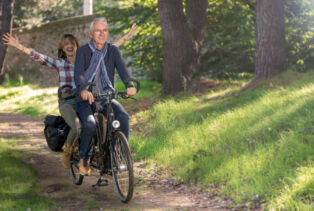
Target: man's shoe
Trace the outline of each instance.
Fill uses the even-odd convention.
[[[62,164],[65,169],[69,169],[71,165],[70,161],[72,153],[73,153],[73,146],[67,145],[69,144],[64,144],[63,149],[63,151]]]
[[[90,163],[89,164],[90,160],[88,157],[88,159],[84,158],[80,158],[80,165],[79,170],[81,175],[85,176],[89,176],[91,174]]]

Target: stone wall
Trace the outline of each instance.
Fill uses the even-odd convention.
[[[91,15],[89,16],[80,16],[52,22],[28,29],[24,28],[13,29],[12,33],[18,35],[20,42],[27,47],[33,48],[39,52],[51,57],[57,58],[57,49],[61,36],[66,33],[70,33],[77,37],[80,45],[84,44],[89,41],[88,31],[90,22],[98,15]],[[10,79],[17,79],[20,75],[25,80],[43,87],[54,86],[58,86],[58,76],[55,70],[39,64],[27,55],[16,49],[9,46],[4,63],[4,70],[6,74],[8,74]]]

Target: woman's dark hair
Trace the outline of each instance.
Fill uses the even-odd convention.
[[[71,41],[72,42],[77,46],[78,49],[79,45],[77,39],[74,35],[70,34],[64,34],[61,39],[59,43],[58,52],[58,58],[67,59],[66,53],[63,51],[63,47],[65,46],[67,40]]]

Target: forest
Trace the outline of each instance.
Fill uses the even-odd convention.
[[[67,194],[75,189],[67,184],[67,177],[59,173],[60,183],[67,188],[56,190],[70,198],[66,203],[60,197],[44,194],[42,190],[51,186],[45,174],[41,170],[44,164],[27,162],[24,170],[28,176],[18,185],[25,192],[17,193],[11,186],[15,185],[14,169],[0,172],[8,187],[0,185],[0,210],[12,209],[16,206],[22,210],[49,210],[50,206],[72,209],[83,207],[87,210],[134,209],[181,210],[313,210],[314,206],[314,94],[314,0],[133,0],[129,1],[115,0],[93,0],[93,15],[106,17],[110,27],[110,35],[115,38],[127,33],[133,24],[137,23],[137,32],[119,47],[134,77],[140,79],[142,85],[141,90],[135,97],[136,101],[120,100],[130,115],[130,136],[129,143],[135,168],[135,195],[129,205],[120,204],[114,200],[111,204],[103,201],[95,203],[102,195],[110,195],[112,191],[97,192],[93,197],[71,205],[71,197]],[[23,136],[13,130],[22,119],[32,125],[42,120],[45,115],[53,113],[59,114],[56,87],[42,87],[19,78],[10,78],[10,72],[3,65],[8,46],[1,43],[0,48],[0,124],[0,169],[7,169],[11,163],[18,170],[23,164],[14,162],[32,156],[40,159],[43,155],[26,147],[29,142],[38,143],[36,132]],[[82,0],[1,0],[0,36],[14,29],[34,29],[48,23],[52,24],[56,21],[83,15],[84,5]],[[26,196],[28,191],[39,197],[37,202]],[[51,160],[61,157],[57,153],[47,156]],[[118,81],[117,88],[123,89],[122,81]],[[84,194],[95,194],[86,188]],[[35,181],[42,181],[37,185],[30,185]],[[21,206],[16,202],[20,196]],[[8,164],[1,162],[2,157]],[[26,156],[25,149],[30,150]],[[34,186],[36,190],[29,190]]]

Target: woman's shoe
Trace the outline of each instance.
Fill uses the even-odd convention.
[[[69,169],[71,165],[71,161],[70,163],[72,152],[73,154],[73,146],[67,145],[69,144],[64,144],[63,149],[63,151],[62,164],[65,169]]]

